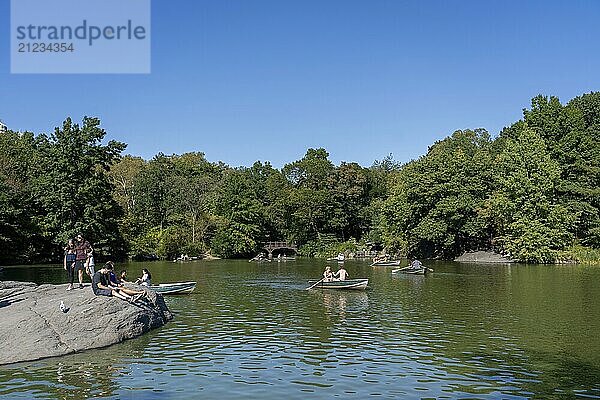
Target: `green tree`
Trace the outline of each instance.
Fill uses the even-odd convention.
[[[51,136],[39,135],[35,141],[35,165],[32,182],[32,193],[38,213],[35,217],[35,223],[40,229],[41,236],[48,246],[57,250],[63,246],[67,239],[81,232],[94,243],[94,248],[98,251],[115,255],[123,255],[124,243],[118,228],[118,222],[122,215],[122,210],[112,196],[114,188],[107,174],[110,167],[119,157],[127,145],[113,140],[103,144],[106,133],[100,126],[100,121],[96,118],[85,117],[82,126],[73,123],[69,117]]]
[[[305,243],[318,237],[324,233],[329,233],[328,226],[331,215],[333,204],[328,187],[330,183],[330,177],[334,173],[335,167],[328,158],[329,154],[322,148],[317,149],[309,149],[302,159],[286,165],[282,168],[282,174],[291,185],[287,193],[287,204],[289,212],[288,236],[299,243]]]
[[[369,203],[370,183],[367,170],[356,163],[343,163],[330,174],[329,181],[329,194],[331,201],[332,209],[328,223],[330,230],[338,234],[342,241],[344,241],[352,237],[359,239],[366,230],[368,225],[368,214],[365,210]]]
[[[560,165],[560,178],[556,186],[557,198],[559,203],[575,216],[575,221],[569,228],[571,233],[584,245],[600,247],[600,189],[597,184],[600,180],[600,142],[598,138],[600,130],[600,92],[593,92],[575,98],[563,106],[557,97],[536,96],[532,101],[531,110],[524,110],[523,123],[538,133],[546,143],[549,154]]]
[[[39,257],[37,253],[38,249],[29,244],[36,239],[37,230],[31,218],[33,211],[31,202],[30,185],[30,163],[33,150],[33,135],[29,133],[20,134],[10,131],[0,133],[0,262],[26,262],[35,260]]]
[[[404,166],[400,172],[392,179],[392,187],[390,195],[383,205],[385,236],[388,246],[422,257],[452,257],[466,250],[489,247],[490,235],[478,211],[490,190],[492,179],[491,139],[486,130],[474,130],[456,131],[453,135],[433,145],[425,156]]]
[[[208,239],[208,232],[214,228],[216,221],[212,213],[215,207],[216,195],[215,190],[222,175],[220,169],[206,160],[203,153],[187,153],[173,158],[175,167],[174,174],[169,180],[169,207],[177,212],[179,223],[189,234],[185,235],[184,243],[189,250],[184,253],[198,253],[202,251],[204,241]]]
[[[218,189],[216,211],[219,220],[217,230],[212,242],[212,249],[218,254],[224,257],[248,256],[256,251],[259,243],[264,237],[261,220],[263,216],[262,205],[257,196],[245,171],[241,170],[230,170],[225,173],[221,184]]]
[[[488,201],[489,215],[497,235],[495,239],[498,245],[516,259],[528,262],[554,262],[561,251],[573,242],[569,227],[575,222],[566,208],[556,202],[556,188],[560,179],[560,168],[558,162],[552,159],[548,151],[544,140],[538,133],[524,124],[520,124],[509,137],[504,138],[502,143],[503,149],[496,159],[496,189]]]

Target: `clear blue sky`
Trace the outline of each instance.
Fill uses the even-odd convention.
[[[11,75],[9,56],[9,0],[0,0],[0,117],[11,129],[49,132],[68,116],[80,121],[83,115],[99,116],[110,137],[128,143],[127,153],[150,158],[157,153],[205,152],[209,161],[221,160],[232,165],[250,165],[256,160],[269,160],[277,167],[302,157],[308,147],[326,147],[334,162],[355,161],[366,166],[392,152],[398,161],[406,161],[425,153],[429,145],[457,129],[485,127],[493,134],[521,117],[521,111],[535,94],[558,95],[563,102],[585,92],[600,90],[600,1],[412,1],[390,0],[358,1],[216,0],[210,1],[154,0],[152,4],[152,73],[148,75]]]

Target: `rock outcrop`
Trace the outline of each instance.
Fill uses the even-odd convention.
[[[477,251],[475,252],[466,252],[462,255],[454,260],[458,262],[484,263],[514,263],[515,261],[501,255],[497,253],[485,251]]]
[[[136,337],[152,329],[164,325],[172,316],[161,295],[145,289],[152,304],[144,305],[135,305],[118,298],[94,295],[88,283],[85,288],[66,291],[67,285],[37,285],[33,283],[6,281],[0,283],[0,364],[30,361],[48,357],[58,356],[90,349],[104,347]],[[61,302],[65,305],[61,311]]]

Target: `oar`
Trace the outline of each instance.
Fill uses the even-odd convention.
[[[306,289],[307,290],[309,290],[313,288],[323,281],[326,278],[321,278],[321,279],[311,286]]]

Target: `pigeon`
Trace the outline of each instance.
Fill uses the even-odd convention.
[[[67,313],[68,312],[70,308],[66,307],[63,301],[61,301],[60,305],[60,309],[63,313]]]

